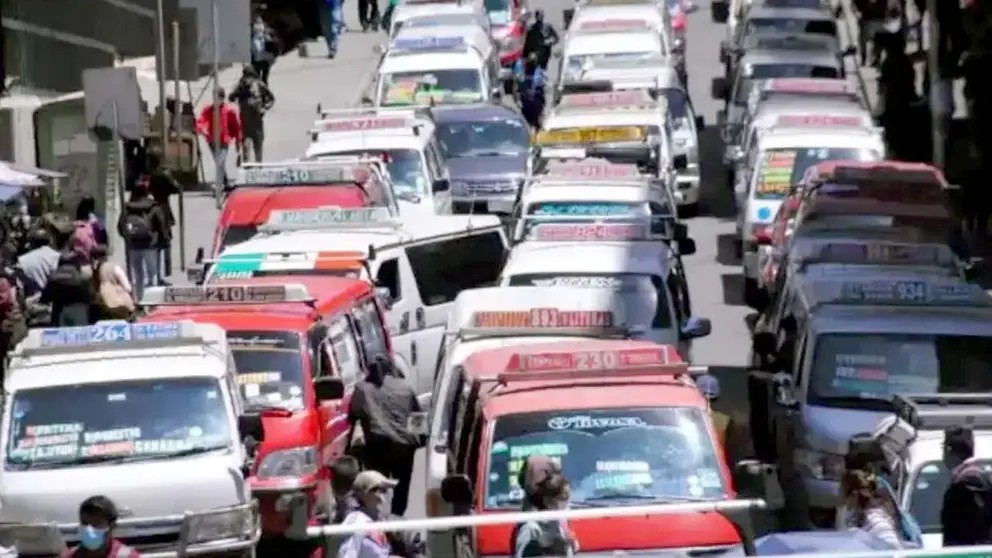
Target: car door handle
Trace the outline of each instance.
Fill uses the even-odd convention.
[[[417,362],[417,346],[415,341],[411,341],[410,350],[410,355],[411,365],[415,366]]]
[[[423,308],[417,308],[415,311],[415,317],[418,329],[422,329],[426,327],[425,320],[425,316]]]
[[[409,331],[410,321],[410,312],[404,312],[401,316],[398,328],[400,333],[404,333]]]

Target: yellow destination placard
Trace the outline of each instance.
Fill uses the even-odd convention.
[[[542,131],[537,136],[537,144],[544,145],[592,144],[599,143],[609,143],[633,141],[641,141],[645,135],[640,127],[622,127],[580,128],[571,128],[556,130]]]

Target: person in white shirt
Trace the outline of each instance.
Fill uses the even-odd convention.
[[[890,544],[894,548],[901,548],[902,545],[897,517],[890,501],[882,496],[877,477],[872,473],[862,470],[848,470],[841,481],[841,498],[847,510],[847,526],[867,532]]]
[[[393,488],[397,485],[397,481],[388,478],[375,470],[366,470],[357,475],[352,486],[352,493],[359,505],[359,509],[350,512],[343,521],[342,525],[370,523],[386,518],[390,512],[390,497]],[[385,533],[380,531],[356,533],[343,542],[338,551],[338,558],[388,558],[393,555],[390,543]]]

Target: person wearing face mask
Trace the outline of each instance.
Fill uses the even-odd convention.
[[[518,485],[524,489],[522,511],[546,511],[567,509],[570,501],[570,487],[558,464],[549,458],[541,455],[532,455],[527,459],[518,476]],[[573,556],[578,550],[578,545],[565,520],[560,521],[530,521],[516,526],[511,536],[511,544],[514,558],[525,558],[537,556]]]
[[[349,513],[342,524],[347,525],[369,523],[388,517],[390,509],[390,498],[392,490],[398,483],[373,470],[366,470],[357,475],[352,486],[352,494],[360,507]],[[338,558],[388,558],[394,555],[386,533],[379,531],[356,533],[343,542],[338,551]]]
[[[92,496],[82,503],[79,510],[79,532],[80,544],[63,552],[62,558],[74,557],[79,558],[138,558],[142,555],[136,550],[113,538],[113,532],[118,516],[117,508],[111,500],[104,496]]]

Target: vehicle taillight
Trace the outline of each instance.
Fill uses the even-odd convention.
[[[425,499],[425,509],[428,517],[441,517],[444,513],[444,502],[439,488],[435,488],[426,490]]]

